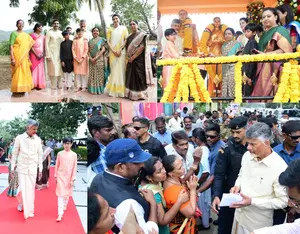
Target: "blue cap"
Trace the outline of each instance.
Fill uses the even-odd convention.
[[[108,144],[108,145],[105,151],[105,157],[106,163],[109,167],[109,165],[114,165],[120,163],[142,163],[146,161],[152,156],[151,154],[144,151],[137,142],[136,140],[130,139],[124,138],[126,139],[117,139]]]

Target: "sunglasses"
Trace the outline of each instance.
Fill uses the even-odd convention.
[[[300,136],[293,136],[289,134],[288,135],[292,140],[296,140],[300,138]]]
[[[133,128],[138,131],[143,128],[146,128],[144,127],[138,127],[137,126],[133,127]]]
[[[205,135],[206,138],[215,139],[217,137],[219,136],[217,135],[213,135],[215,136],[209,135]]]

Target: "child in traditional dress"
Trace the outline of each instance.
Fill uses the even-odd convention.
[[[73,72],[74,68],[73,63],[72,44],[73,44],[72,40],[70,40],[70,33],[67,31],[63,31],[62,34],[65,39],[61,44],[60,51],[60,56],[62,69],[64,73],[64,76],[66,87],[67,90],[72,88],[73,86]]]
[[[172,28],[165,30],[165,36],[168,41],[167,41],[166,45],[163,50],[163,55],[161,56],[165,59],[175,58],[179,58],[179,53],[178,49],[175,44],[176,37],[177,35],[176,31]],[[171,76],[173,66],[164,66],[163,69],[163,76],[162,87],[165,88],[166,88]]]
[[[63,144],[64,150],[59,152],[57,155],[57,159],[55,169],[55,175],[54,175],[57,184],[56,189],[56,194],[58,197],[58,215],[57,222],[61,221],[65,210],[67,209],[67,205],[69,200],[69,197],[72,196],[74,182],[76,178],[77,164],[77,155],[71,149],[73,142],[73,138],[63,138]]]
[[[244,63],[242,68],[243,72],[243,95],[246,96],[250,96],[253,90],[257,77],[256,73],[257,71],[257,63]],[[257,25],[253,23],[250,23],[245,26],[245,36],[248,40],[247,44],[245,46],[242,54],[245,55],[251,55],[255,54],[258,49],[258,44],[255,38],[258,29]]]
[[[84,31],[84,30],[80,28],[76,30],[77,36],[77,37],[73,42],[72,49],[74,60],[74,72],[77,85],[77,87],[76,91],[78,91],[82,88],[82,91],[86,91],[87,86],[88,66],[88,40],[83,37]]]

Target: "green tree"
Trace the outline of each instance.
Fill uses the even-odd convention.
[[[10,54],[10,46],[8,41],[4,41],[0,42],[0,55],[2,56],[6,56]]]
[[[38,22],[42,24],[43,25],[52,24],[53,19],[58,19],[60,22],[62,28],[64,28],[68,25],[69,25],[71,19],[78,21],[78,19],[76,15],[76,11],[78,11],[77,4],[77,0],[36,0],[36,4],[33,8],[32,12],[29,15],[30,19],[29,20],[30,25],[34,22]],[[10,0],[10,7],[19,7],[19,0]]]
[[[25,129],[26,131],[26,126],[27,120],[23,118],[18,116],[19,117],[16,117],[12,120],[6,121],[8,120],[2,120],[0,123],[0,137],[3,137],[6,142],[9,141],[14,138],[18,135],[24,133]]]
[[[154,17],[152,13],[155,5],[154,4],[150,4],[149,5],[148,0],[130,0],[132,1],[124,0],[112,0],[111,3],[112,8],[112,12],[120,15],[123,23],[127,26],[128,26],[130,20],[136,20],[136,21],[144,23],[146,27],[145,30],[150,33],[153,37],[157,38],[157,35],[154,30],[151,26],[149,21]]]
[[[87,104],[81,103],[46,103],[48,104],[40,103],[32,103],[32,109],[30,112],[30,118],[37,120],[40,124],[38,132],[42,138],[47,138],[52,137],[57,139],[61,139],[67,136],[74,136],[77,134],[77,130],[80,125],[86,121],[86,112]]]

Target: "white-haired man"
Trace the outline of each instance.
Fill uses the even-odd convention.
[[[39,125],[37,121],[33,120],[29,120],[26,128],[26,132],[16,137],[14,146],[12,154],[11,166],[12,170],[11,172],[11,176],[14,176],[15,174],[14,170],[16,169],[18,173],[19,193],[17,197],[19,203],[18,208],[19,211],[24,211],[24,218],[26,219],[29,217],[34,217],[34,210],[35,188],[36,181],[37,175],[37,170],[39,167],[38,179],[40,180],[42,176],[42,171],[43,167],[42,162],[43,151],[42,148],[41,139],[36,135]]]
[[[279,155],[273,151],[270,145],[270,140],[272,136],[271,128],[266,123],[256,123],[247,129],[246,133],[246,137],[248,145],[248,151],[243,155],[240,172],[234,186],[230,192],[233,193],[240,193],[243,198],[241,202],[234,203],[229,207],[236,208],[235,213],[234,221],[232,229],[232,234],[249,234],[253,230],[274,225],[273,224],[273,216],[274,210],[287,207],[288,201],[287,193],[284,186],[280,185],[278,180],[279,176],[287,167],[287,165]]]

